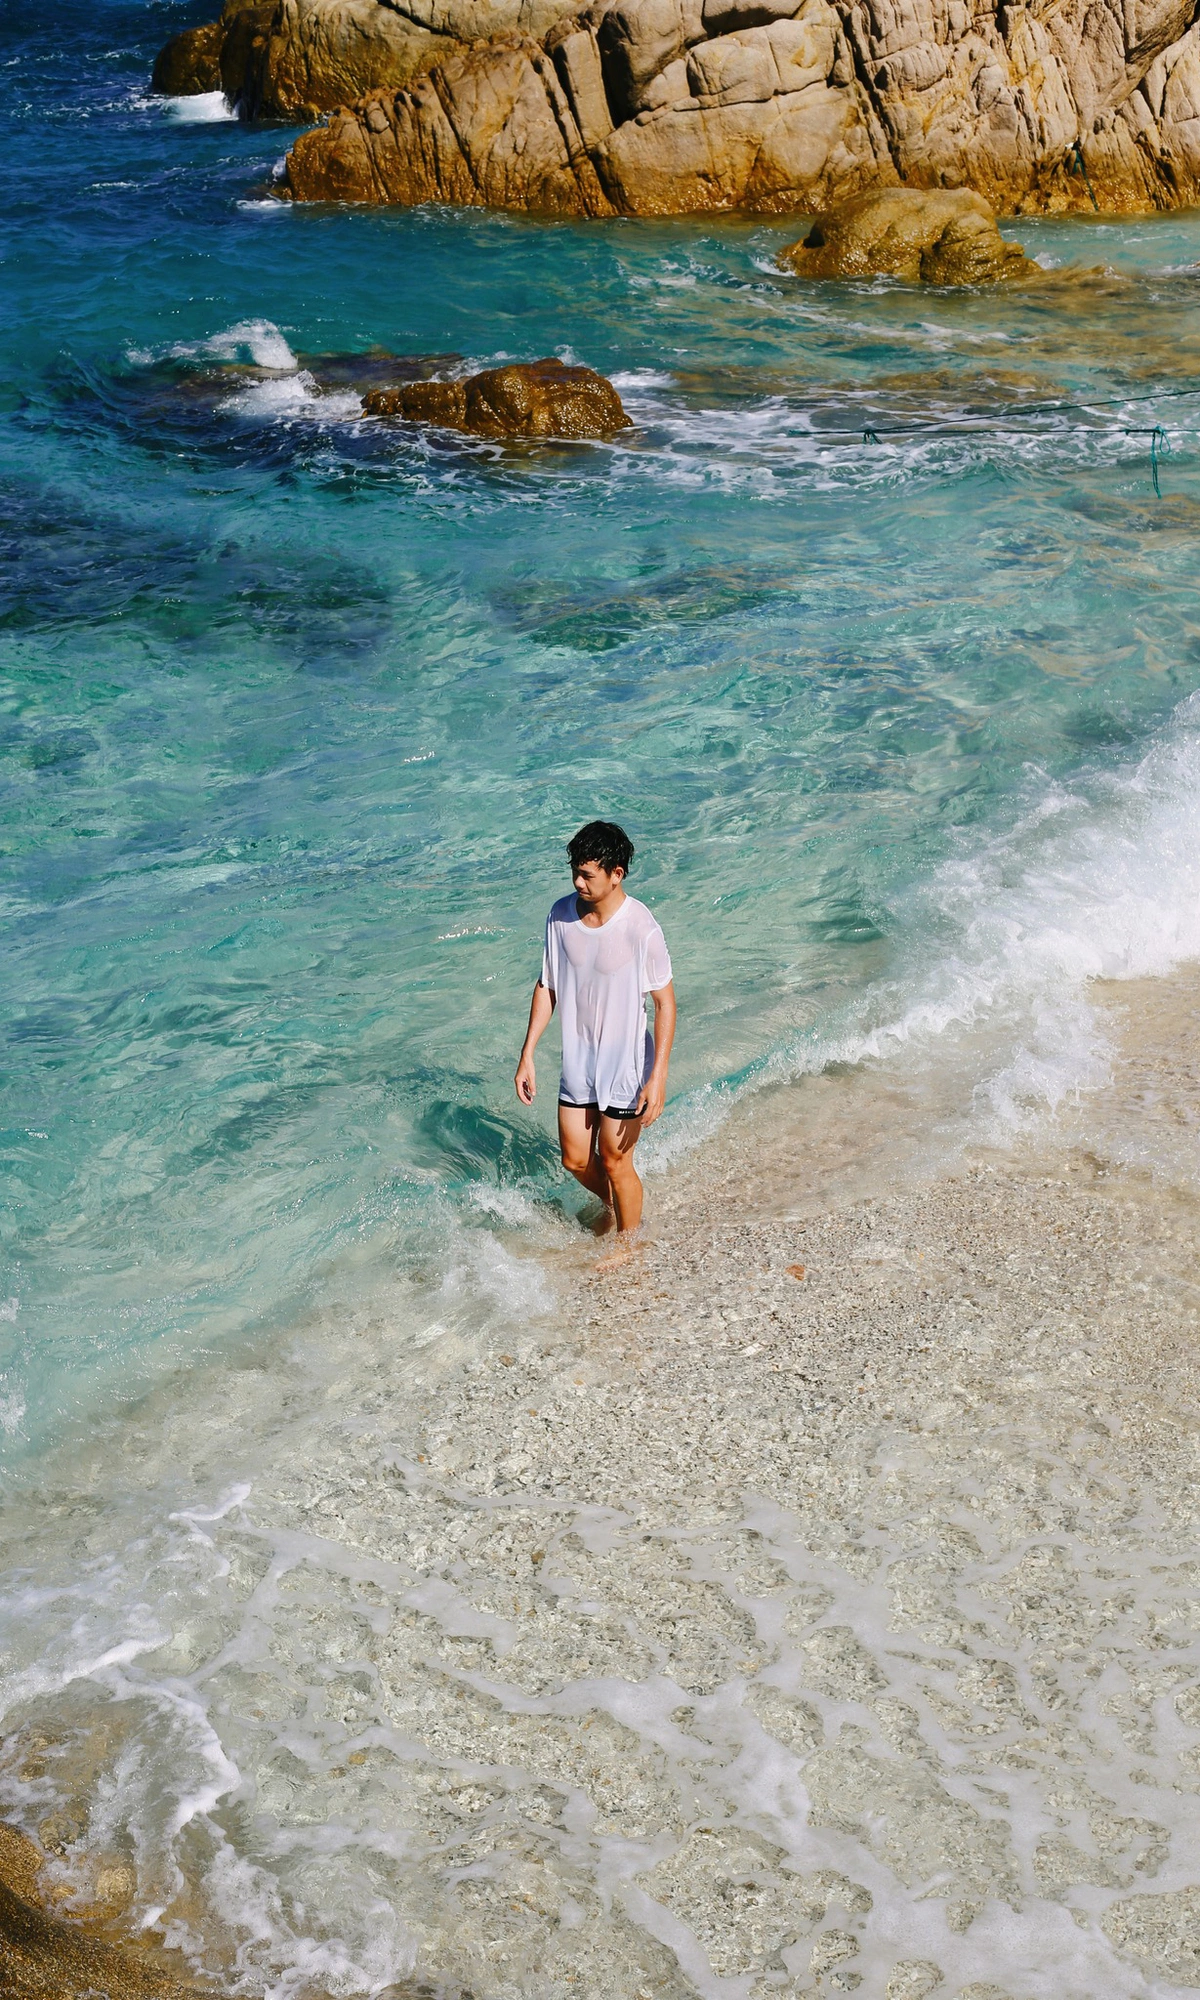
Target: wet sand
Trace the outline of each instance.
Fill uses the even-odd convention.
[[[204,1692],[228,1753],[252,1779],[257,1831],[225,1821],[246,1855],[279,1859],[294,1828],[350,1828],[364,1885],[404,1916],[410,1972],[465,1985],[481,1999],[748,2000],[855,1991],[892,2000],[1155,2000],[1200,1988],[1200,1877],[1193,1840],[1200,1780],[1200,1566],[1197,1562],[1200,1264],[1192,1128],[1197,985],[1191,973],[1111,994],[1118,1053],[1113,1087],[1014,1151],[974,1149],[922,1177],[905,1093],[884,1100],[863,1076],[779,1090],[734,1114],[720,1140],[652,1185],[653,1233],[636,1259],[614,1271],[576,1248],[552,1258],[559,1303],[506,1343],[438,1341],[407,1370],[382,1373],[370,1355],[297,1413],[246,1497],[203,1530],[222,1562],[243,1573],[234,1602],[206,1584],[215,1630],[162,1658]],[[227,1388],[202,1407],[146,1406],[127,1439],[132,1480],[145,1488],[237,1459]],[[100,1690],[61,1730],[62,1772],[112,1707]],[[16,1723],[9,1756],[51,1719],[36,1702]],[[64,1879],[89,1851],[86,1797]],[[220,1924],[194,1915],[192,1942],[211,1936],[218,1974]],[[198,1884],[213,1853],[197,1835],[188,1864]],[[258,1391],[250,1368],[241,1373],[241,1421]]]

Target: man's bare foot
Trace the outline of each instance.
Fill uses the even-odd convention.
[[[594,1236],[599,1238],[609,1235],[617,1225],[612,1209],[605,1205],[598,1205],[596,1212],[590,1218],[581,1218],[584,1227],[588,1228]]]
[[[607,1274],[626,1266],[646,1248],[640,1229],[619,1232],[611,1250],[599,1261],[595,1268],[598,1274]]]

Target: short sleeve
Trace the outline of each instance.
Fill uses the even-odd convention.
[[[652,921],[647,937],[643,965],[642,993],[660,990],[669,984],[673,977],[671,963],[664,935],[657,922]]]
[[[556,991],[556,975],[554,971],[553,928],[553,912],[547,919],[545,930],[542,966],[540,981],[543,987],[550,991]]]

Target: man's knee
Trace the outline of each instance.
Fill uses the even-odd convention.
[[[562,1165],[567,1172],[577,1176],[588,1172],[592,1156],[590,1150],[584,1150],[564,1144],[561,1148]]]
[[[598,1149],[601,1163],[606,1173],[611,1177],[615,1176],[619,1177],[633,1168],[633,1145],[627,1142],[623,1143],[620,1138],[607,1138],[602,1135]]]

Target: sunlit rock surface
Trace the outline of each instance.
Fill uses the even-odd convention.
[[[375,89],[405,85],[468,43],[515,33],[542,36],[564,11],[563,0],[407,0],[405,5],[387,4],[387,0],[269,0],[252,6],[229,0],[217,22],[177,34],[161,52],[154,69],[153,88],[172,95],[222,89],[245,116],[310,119]]]
[[[624,0],[564,16],[547,0],[543,22],[490,8],[471,17],[472,42],[456,40],[450,10],[440,45],[427,40],[403,79],[381,57],[365,94],[297,144],[288,158],[287,189],[296,199],[412,203],[432,200],[585,215],[822,208],[867,189],[891,185],[976,189],[1002,211],[1135,210],[1189,204],[1200,191],[1200,27],[1193,26],[1194,0],[1168,0],[1158,6],[971,9],[961,0],[938,5],[778,0]],[[248,83],[241,100],[250,106],[299,102],[308,86],[293,82],[339,8],[287,0],[268,38],[269,91]]]
[[[581,438],[604,437],[631,424],[614,387],[595,371],[549,358],[530,364],[512,364],[483,372],[465,380],[420,382],[371,391],[364,397],[364,411],[373,416],[390,416],[493,436]]]
[[[780,253],[780,263],[803,276],[822,279],[855,278],[886,274],[911,283],[950,285],[989,283],[1041,276],[1040,267],[1000,235],[993,210],[983,198],[968,191],[889,189],[858,197],[817,218],[805,237]]]

